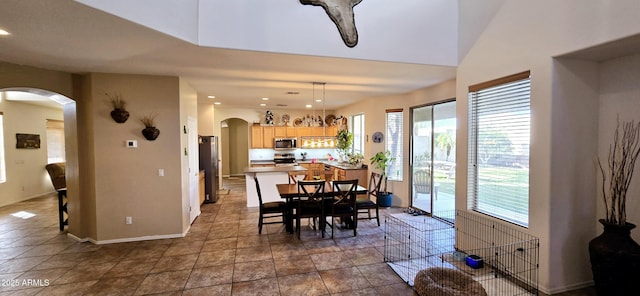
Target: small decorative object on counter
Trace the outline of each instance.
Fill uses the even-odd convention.
[[[348,159],[348,163],[356,167],[361,167],[362,163],[363,159],[364,161],[364,156],[360,153],[348,153],[347,155]]]
[[[301,155],[301,160],[304,161],[305,161],[307,156],[307,152],[302,152]]]
[[[154,140],[159,136],[160,132],[155,126],[154,120],[157,115],[158,114],[151,113],[147,115],[144,115],[140,120],[145,126],[145,127],[142,131],[142,133],[145,138],[146,139],[150,141]]]
[[[111,117],[118,123],[122,123],[126,122],[129,117],[129,112],[125,110],[126,102],[122,98],[121,94],[113,94],[105,93],[109,98],[111,104],[114,109],[110,112]]]
[[[266,111],[265,120],[267,125],[272,125],[274,124],[273,113],[269,110]]]

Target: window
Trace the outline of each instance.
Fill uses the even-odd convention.
[[[4,138],[3,129],[4,131],[3,122],[3,114],[4,113],[0,112],[0,183],[2,183],[6,182],[6,167],[5,163],[4,146]]]
[[[403,180],[403,109],[391,109],[386,111],[386,150],[391,152],[391,156],[396,159],[388,166],[387,171],[388,180],[401,181]]]
[[[364,138],[365,134],[364,129],[364,114],[352,115],[351,120],[352,124],[351,125],[351,131],[353,134],[353,140],[352,153],[360,153],[364,156]]]
[[[64,122],[57,120],[47,120],[46,133],[47,149],[48,159],[48,163],[65,162],[65,149],[64,126]]]
[[[468,192],[470,209],[527,227],[529,218],[529,157],[530,135],[530,73],[528,71],[507,77],[469,87],[469,139]]]

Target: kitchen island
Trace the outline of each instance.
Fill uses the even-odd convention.
[[[287,184],[289,181],[289,172],[307,171],[306,167],[298,166],[284,166],[280,167],[248,167],[244,169],[246,182],[247,207],[259,207],[259,201],[255,184],[254,177],[257,177],[259,181],[263,202],[283,201],[280,197],[277,190],[276,184]]]

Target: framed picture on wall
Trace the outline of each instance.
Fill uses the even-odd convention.
[[[40,147],[40,135],[36,134],[24,134],[16,133],[16,148],[19,149],[39,149]]]

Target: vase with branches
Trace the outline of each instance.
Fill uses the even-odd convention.
[[[602,195],[606,211],[605,220],[608,223],[622,225],[626,225],[626,210],[627,192],[632,179],[635,165],[637,159],[640,154],[640,123],[626,122],[622,123],[622,134],[620,134],[620,124],[618,120],[613,142],[610,147],[605,170],[600,159],[598,157],[598,165],[602,179]]]
[[[633,175],[635,164],[640,152],[640,123],[636,124],[632,121],[622,123],[618,120],[613,137],[613,142],[610,146],[608,156],[604,165],[599,158],[597,162],[602,181],[601,192],[606,212],[605,218],[598,221],[605,227],[603,233],[589,242],[589,252],[594,282],[598,295],[624,295],[635,288],[635,281],[640,273],[640,246],[630,237],[630,231],[637,225],[627,222],[626,212],[627,194]]]

